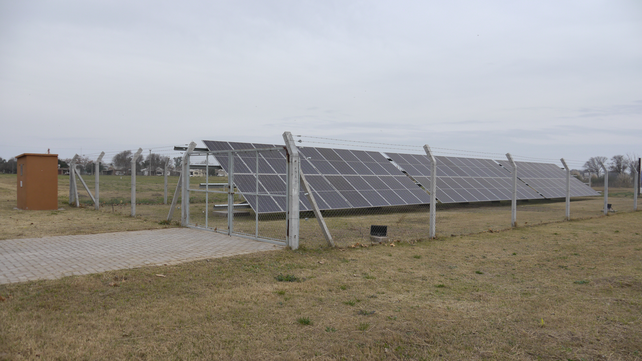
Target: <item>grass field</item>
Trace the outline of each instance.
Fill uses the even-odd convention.
[[[16,175],[0,174],[0,239],[29,238],[60,235],[102,233],[118,231],[139,230],[162,228],[169,226],[158,224],[161,218],[157,218],[150,214],[146,214],[135,218],[122,216],[130,214],[129,206],[123,203],[114,206],[114,212],[111,206],[104,206],[102,212],[95,212],[92,206],[80,208],[73,207],[68,204],[69,176],[59,176],[58,196],[61,210],[43,211],[26,211],[14,209],[17,204]],[[165,218],[169,208],[165,206]]]
[[[0,359],[16,360],[29,359],[203,359],[432,360],[488,359],[495,360],[642,360],[642,212],[631,212],[596,218],[554,223],[497,232],[444,237],[434,241],[417,241],[413,238],[400,238],[393,245],[334,249],[309,249],[273,252],[194,262],[175,266],[145,268],[0,286]],[[0,227],[3,240],[17,234],[22,238],[53,234],[91,233],[164,227],[155,220],[64,206],[64,211],[15,211],[15,177],[0,176]],[[494,211],[470,207],[460,211],[460,218],[478,212],[486,217]],[[527,205],[556,211],[564,202]],[[456,209],[447,209],[448,213],[455,220]],[[66,191],[61,183],[61,196]]]
[[[163,204],[163,177],[137,176],[137,195],[136,218],[131,218],[130,197],[131,178],[126,176],[101,176],[101,212],[92,212],[93,204],[80,184],[79,192],[82,210],[68,204],[69,176],[59,176],[59,204],[63,211],[26,212],[13,210],[16,204],[14,175],[0,175],[0,239],[37,237],[49,235],[107,232],[121,229],[125,230],[148,229],[166,227],[160,223],[167,219],[170,206]],[[324,212],[327,224],[336,243],[342,247],[369,242],[369,230],[371,225],[387,225],[390,238],[402,240],[426,240],[429,233],[428,219],[429,215],[427,206],[407,206],[394,208],[362,209]],[[466,205],[438,204],[436,231],[439,238],[491,231],[502,231],[510,228],[510,202],[503,201],[498,203],[474,203]],[[518,202],[518,226],[529,226],[563,221],[565,216],[565,204],[563,200],[533,200]],[[309,248],[319,248],[327,245],[312,214],[303,213],[301,222],[300,245]],[[573,219],[602,217],[603,201],[601,197],[573,198],[571,205],[571,215]],[[259,225],[259,234],[264,237],[283,240],[285,236],[285,221],[283,215],[261,215]],[[632,189],[611,188],[609,201],[618,212],[632,211]],[[205,212],[204,193],[191,193],[191,224],[205,225]],[[254,214],[249,212],[245,215],[235,216],[235,230],[252,235],[255,231]],[[210,208],[207,226],[221,230],[227,229],[227,218],[213,213]],[[209,204],[227,203],[226,194],[209,194]],[[168,202],[170,202],[179,177],[169,177]],[[196,188],[205,178],[191,177],[192,188]],[[94,191],[94,176],[85,176],[88,187]],[[227,178],[220,177],[210,177],[210,182],[226,183]],[[172,226],[177,226],[181,211],[175,210]],[[18,213],[25,216],[12,217]]]

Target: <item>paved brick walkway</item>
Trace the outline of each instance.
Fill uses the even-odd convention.
[[[41,279],[54,279],[72,275],[79,275],[104,272],[111,270],[126,269],[152,265],[174,264],[201,259],[223,257],[283,248],[273,244],[236,237],[231,237],[213,232],[182,228],[112,233],[89,235],[60,236],[31,239],[0,240],[0,284],[19,282]]]

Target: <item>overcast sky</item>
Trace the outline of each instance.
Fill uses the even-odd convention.
[[[26,152],[53,152],[65,159],[79,153],[95,157],[97,153],[139,148],[165,151],[170,147],[204,139],[281,143],[284,130],[303,136],[303,146],[333,146],[317,137],[420,146],[426,143],[446,154],[443,148],[556,160],[563,156],[577,167],[592,155],[642,154],[642,0],[516,1],[265,1],[26,1],[0,0],[0,157],[7,158]]]

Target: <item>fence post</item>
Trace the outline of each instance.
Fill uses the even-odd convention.
[[[509,152],[506,156],[513,169],[512,176],[513,176],[512,183],[512,188],[511,209],[511,227],[517,227],[516,217],[517,197],[517,166]]]
[[[173,217],[174,210],[176,206],[178,198],[178,193],[182,188],[182,180],[183,174],[181,170],[179,177],[175,190],[174,194],[168,215],[167,220],[170,223]],[[196,144],[197,143],[191,142],[188,146],[187,152],[191,152],[195,148]],[[185,154],[182,159],[181,166],[181,168],[185,161]]]
[[[604,207],[603,211],[604,215],[608,215],[608,182],[609,174],[607,169],[604,164],[600,161],[600,165],[602,169],[603,169],[605,174],[604,179],[604,188],[603,192],[604,198]]]
[[[75,177],[74,172],[74,168],[76,156],[73,157],[69,165],[69,175],[70,179],[69,184],[69,204],[72,205],[75,200],[74,195],[75,197],[74,187]]]
[[[71,195],[70,199],[70,203],[71,205],[74,201],[77,207],[79,207],[79,197],[77,188],[76,175],[76,163],[79,158],[79,157],[78,153],[72,158],[72,162],[70,168],[70,175],[72,178],[71,177],[70,188]],[[73,187],[72,185],[73,182]]]
[[[189,198],[190,176],[189,172],[190,166],[190,156],[194,149],[196,145],[194,142],[191,142],[183,156],[182,165],[181,182],[182,180],[181,199],[181,225],[185,227],[189,225]]]
[[[234,188],[234,159],[237,153],[230,151],[228,153],[228,205],[227,209],[228,213],[227,215],[228,227],[228,235],[232,235],[234,226],[234,197],[235,193]],[[256,175],[258,178],[258,168]],[[257,204],[257,210],[258,208],[258,202]]]
[[[423,148],[429,159],[431,163],[431,173],[430,196],[431,197],[430,204],[430,210],[429,239],[436,239],[436,173],[437,167],[435,158],[431,151],[430,147],[426,143]]]
[[[139,148],[137,152],[132,156],[131,165],[131,216],[135,218],[136,210],[136,161],[140,156],[142,152],[142,148]]]
[[[169,156],[166,160],[164,167],[164,202],[165,206],[167,204],[168,192],[168,165],[170,160]]]
[[[636,167],[632,167],[632,172],[634,175],[633,183],[634,189],[634,194],[633,207],[634,211],[637,211],[637,203],[639,191],[638,185],[639,183],[640,173],[634,168]]]
[[[636,186],[638,189],[638,194],[640,194],[640,190],[642,187],[642,158],[638,158],[638,183]]]
[[[570,212],[570,179],[571,175],[570,173],[570,169],[563,158],[561,158],[561,162],[566,170],[566,212],[565,216],[567,221],[571,221]]]
[[[288,186],[287,195],[287,244],[291,249],[295,250],[299,248],[299,204],[300,182],[300,162],[299,153],[291,133],[286,131],[282,134],[286,145],[287,155]]]
[[[100,167],[100,163],[105,154],[104,152],[101,152],[95,163],[95,210],[99,210],[99,179]]]

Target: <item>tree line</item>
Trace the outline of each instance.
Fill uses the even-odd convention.
[[[585,171],[594,174],[598,177],[602,176],[604,172],[602,167],[602,163],[610,172],[621,174],[632,173],[632,170],[637,170],[639,156],[635,154],[629,154],[627,155],[615,155],[610,160],[606,157],[602,156],[591,157],[588,161],[586,161],[583,167]]]
[[[156,168],[164,169],[165,163],[170,158],[169,167],[172,171],[181,168],[182,157],[176,157],[172,158],[153,153],[144,156],[139,157],[137,161],[137,170],[151,167],[153,173]],[[104,159],[100,164],[100,172],[111,168],[128,172],[130,171],[133,154],[131,150],[126,150],[117,154],[111,159],[111,163],[106,163]],[[13,158],[5,159],[0,156],[0,173],[16,174],[17,170],[17,159]],[[77,160],[77,164],[82,173],[88,173],[93,174],[95,170],[95,159],[91,159],[85,156],[80,156]],[[63,159],[58,159],[59,168],[68,169],[72,161],[72,158],[67,158]]]
[[[639,156],[635,154],[627,154],[626,156],[622,155],[615,155],[610,160],[606,157],[602,156],[591,157],[583,166],[583,170],[600,177],[604,174],[601,164],[604,164],[610,172],[621,174],[631,173],[631,169],[637,169]],[[137,161],[137,169],[139,170],[150,167],[154,169],[160,168],[163,169],[166,161],[170,159],[169,166],[173,171],[181,168],[182,157],[177,157],[171,158],[154,153],[150,153],[145,156],[139,157]],[[125,150],[113,156],[109,165],[115,169],[126,171],[130,170],[133,154],[131,150]],[[17,158],[4,159],[0,156],[0,173],[16,173],[17,167]],[[95,167],[94,160],[80,156],[77,163],[82,171],[88,173],[93,173]],[[57,160],[61,168],[68,168],[71,162],[71,158]],[[101,162],[100,171],[104,171],[109,166]]]

